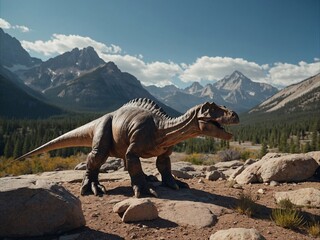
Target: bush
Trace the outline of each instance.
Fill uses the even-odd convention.
[[[316,221],[309,223],[307,227],[307,231],[311,236],[316,237],[320,237],[320,222],[314,222]]]
[[[240,159],[240,155],[239,151],[231,149],[225,149],[227,150],[219,151],[218,154],[219,156],[221,161],[227,161],[236,160]]]

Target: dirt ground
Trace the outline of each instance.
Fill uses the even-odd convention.
[[[220,217],[215,225],[211,227],[199,228],[191,226],[180,226],[173,222],[160,218],[156,220],[128,224],[122,222],[120,216],[112,211],[114,204],[120,200],[123,200],[133,195],[130,185],[130,181],[102,182],[108,191],[107,195],[99,196],[80,196],[79,191],[81,183],[65,183],[62,185],[66,188],[81,200],[84,214],[86,221],[86,227],[69,234],[75,234],[77,240],[92,239],[93,240],[102,239],[157,239],[161,240],[168,239],[207,239],[218,230],[238,227],[249,228],[256,228],[267,240],[278,239],[288,239],[310,240],[315,238],[308,235],[305,230],[299,230],[295,231],[276,226],[270,219],[271,209],[276,207],[273,196],[274,192],[292,190],[309,187],[320,188],[320,182],[306,182],[294,184],[284,184],[274,187],[262,184],[243,185],[243,190],[230,187],[227,181],[211,181],[204,179],[202,183],[199,183],[197,177],[189,180],[184,180],[190,185],[190,190],[178,190],[181,191],[197,191],[197,193],[211,194],[214,204],[233,209],[241,193],[251,194],[252,198],[257,198],[257,211],[251,218],[237,213],[226,214]],[[320,217],[320,208],[303,208],[302,210],[306,215],[311,216]],[[256,193],[261,188],[265,190],[264,194]]]

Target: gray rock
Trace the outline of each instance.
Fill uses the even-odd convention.
[[[225,175],[221,172],[216,170],[215,171],[207,172],[206,175],[206,179],[213,181],[215,181],[219,179],[220,178],[225,179]]]
[[[220,230],[210,236],[210,240],[265,240],[265,239],[256,229],[250,228],[252,229],[238,228],[229,228],[231,229],[224,230]]]
[[[280,192],[276,192],[274,196],[276,200],[276,202],[280,202],[281,200],[288,199],[294,204],[300,206],[315,207],[319,207],[320,205],[320,190],[313,188],[303,188],[305,189],[301,189],[292,191]]]
[[[204,168],[202,170],[206,172],[208,172],[213,171],[218,169],[213,165],[211,165],[209,166],[202,167]]]
[[[178,170],[173,170],[175,169],[171,170],[171,172],[175,177],[185,179],[190,179],[194,177],[188,173],[184,171]]]
[[[250,158],[248,159],[244,162],[245,167],[246,166],[247,166],[252,164],[256,162],[257,162],[257,160]]]
[[[320,166],[320,151],[312,151],[314,152],[309,152],[305,154],[312,157],[317,161],[317,162]]]
[[[78,164],[77,164],[74,169],[75,170],[86,170],[86,162],[82,162]]]
[[[244,166],[239,166],[238,168],[234,170],[232,174],[231,173],[228,179],[230,181],[235,179],[236,177],[237,176],[245,169]]]
[[[232,160],[234,161],[223,162],[219,162],[214,165],[217,169],[223,169],[236,168],[240,166],[243,166],[244,163],[242,161],[238,160]]]
[[[109,158],[111,159],[107,159],[107,160],[100,168],[100,172],[106,172],[111,170],[115,171],[121,168],[122,166],[123,168],[123,160],[119,158]]]
[[[162,205],[159,215],[162,218],[185,226],[189,225],[199,227],[199,228],[206,227],[214,225],[217,221],[217,217],[210,208],[210,207],[205,204],[200,203],[191,201],[165,201]]]
[[[313,176],[318,166],[317,162],[311,157],[307,155],[303,154],[280,154],[270,153],[265,155],[261,160],[253,164],[248,167],[238,175],[235,179],[239,184],[243,184],[259,182],[268,182],[272,181],[283,182],[292,182],[305,180]]]
[[[152,202],[148,199],[141,199],[131,198],[120,202],[114,205],[113,210],[115,212],[121,214],[123,213],[122,220],[124,222],[134,222],[139,221],[152,220],[158,218],[158,211],[156,207],[153,202]]]
[[[177,170],[185,172],[191,171],[195,171],[195,169],[193,165],[191,163],[187,162],[176,162],[172,163],[171,169],[173,170]]]
[[[41,180],[36,181],[28,179],[11,179],[11,182],[4,179],[0,179],[0,237],[24,237],[41,236],[49,234],[58,234],[78,228],[85,225],[85,221],[81,207],[81,201],[70,193],[63,187],[47,181]]]

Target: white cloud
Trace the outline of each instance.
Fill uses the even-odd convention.
[[[264,71],[270,67],[266,64],[262,65],[261,66],[254,62],[250,62],[246,60],[241,58],[219,57],[212,57],[204,56],[197,59],[195,63],[189,65],[183,64],[184,72],[180,75],[180,79],[185,82],[201,81],[202,80],[208,81],[212,81],[221,79],[227,75],[231,74],[233,71],[237,70],[241,72],[248,77],[257,81],[265,81],[266,75]]]
[[[4,29],[10,29],[11,28],[11,24],[5,20],[1,18],[0,19],[0,27]]]
[[[46,41],[38,40],[34,42],[26,41],[21,41],[22,46],[27,50],[36,52],[44,54],[46,56],[57,54],[61,54],[67,51],[69,51],[77,47],[82,48],[90,46],[94,47],[98,52],[105,53],[121,53],[121,47],[112,44],[109,46],[103,43],[94,40],[89,37],[85,37],[77,35],[73,35],[53,34],[51,40]]]
[[[168,63],[155,61],[157,62],[146,63],[142,60],[140,54],[138,57],[127,55],[117,55],[98,53],[102,59],[104,59],[106,62],[111,61],[115,62],[119,68],[123,71],[128,72],[133,75],[145,85],[151,85],[164,86],[172,83],[172,79],[182,73],[182,69],[178,64],[171,62]]]
[[[281,86],[285,86],[299,82],[311,76],[318,74],[320,71],[320,62],[308,63],[301,61],[297,65],[286,63],[275,63],[273,67],[269,70],[269,76],[271,85],[272,84]]]
[[[0,18],[0,27],[4,29],[16,29],[22,32],[28,32],[31,30],[27,27],[22,25],[12,25],[4,19]]]

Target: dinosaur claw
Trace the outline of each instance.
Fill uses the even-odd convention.
[[[149,190],[150,194],[157,198],[158,198],[158,195],[154,189],[150,188]]]
[[[134,185],[133,188],[134,194],[136,198],[139,198],[140,196],[140,190],[138,186],[136,185]]]

